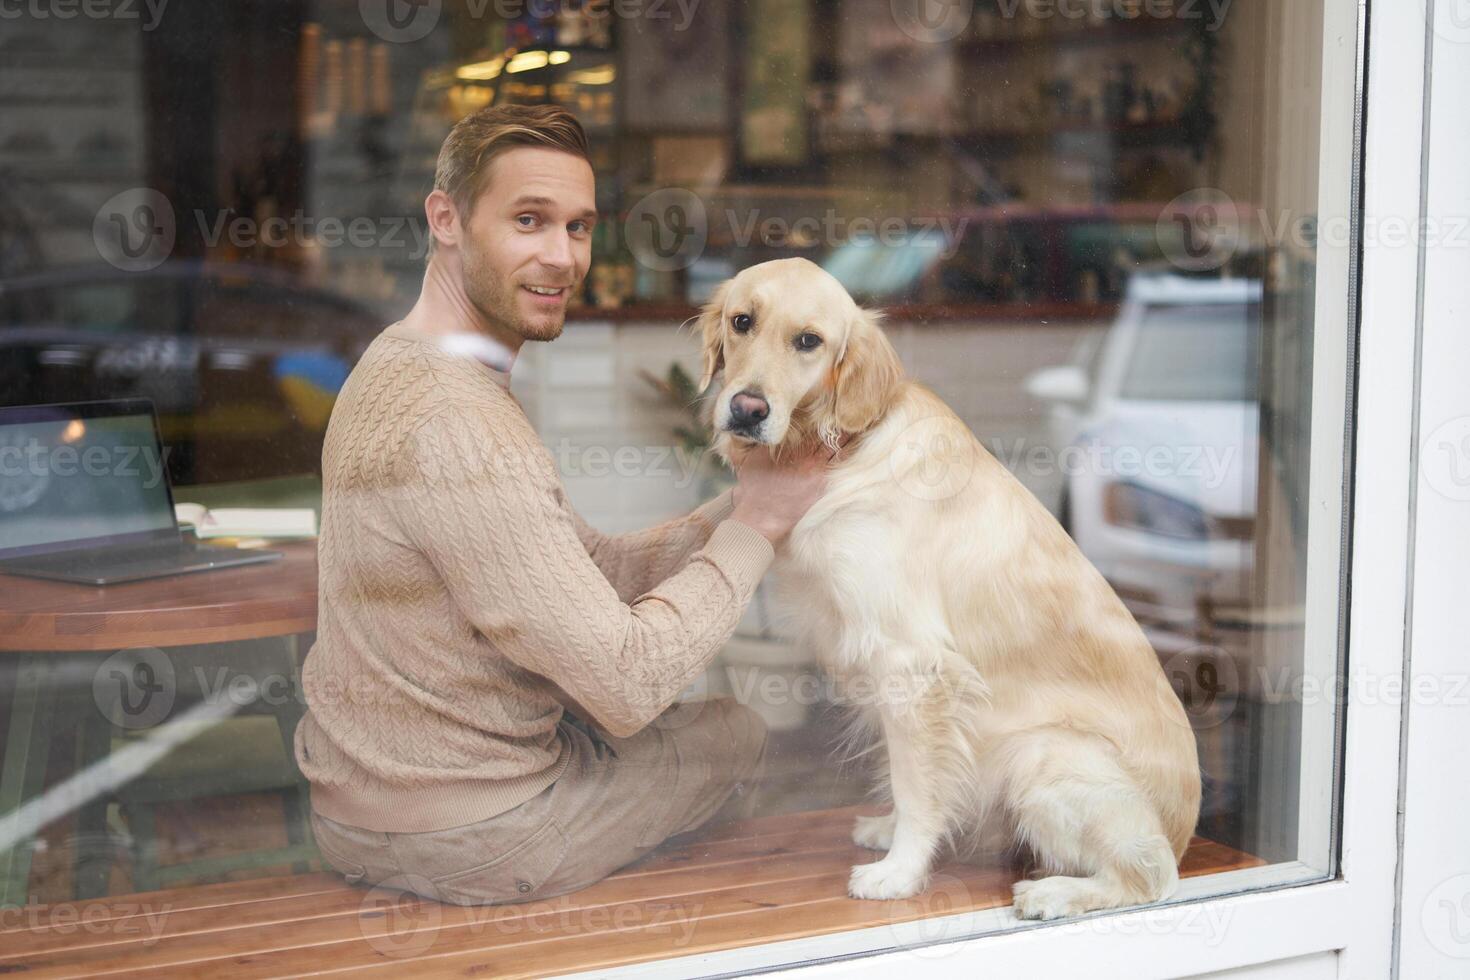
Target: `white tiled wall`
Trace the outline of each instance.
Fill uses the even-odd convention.
[[[685,420],[678,411],[664,405],[639,374],[640,368],[662,377],[676,360],[696,379],[700,370],[696,336],[672,322],[597,323],[573,322],[555,342],[524,346],[513,373],[512,387],[561,465],[572,502],[591,524],[612,533],[651,525],[691,509],[701,502],[698,481],[687,462],[672,455],[672,428]],[[1021,389],[1026,377],[1039,368],[1066,362],[1076,342],[1103,324],[1092,322],[967,322],[932,324],[890,321],[884,326],[912,377],[937,391],[991,450],[1045,443],[1045,409]],[[1023,473],[1018,474],[1045,503],[1053,504],[1056,487],[1051,476]]]

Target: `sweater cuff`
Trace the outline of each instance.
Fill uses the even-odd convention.
[[[700,506],[692,513],[709,527],[713,528],[728,518],[734,509],[733,492],[733,486]]]
[[[748,592],[752,592],[774,560],[775,552],[772,543],[757,530],[739,521],[726,519],[720,522],[711,535],[701,553],[737,583],[748,586]]]

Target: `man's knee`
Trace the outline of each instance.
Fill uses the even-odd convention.
[[[768,738],[768,730],[762,717],[749,707],[731,699],[722,699],[721,719],[729,733],[733,759],[735,763],[738,778],[744,778],[756,772],[764,763]]]

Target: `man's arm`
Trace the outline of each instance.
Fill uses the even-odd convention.
[[[757,530],[735,520],[723,520],[682,570],[625,603],[589,555],[579,536],[551,457],[530,431],[499,424],[472,409],[437,414],[410,437],[400,460],[404,482],[393,489],[391,504],[409,542],[433,563],[458,608],[501,655],[549,679],[589,712],[591,720],[615,736],[630,736],[654,719],[702,672],[731,634],[775,552],[770,542]]]
[[[683,567],[695,551],[704,546],[716,526],[733,512],[733,487],[718,495],[688,514],[650,528],[616,535],[607,535],[592,527],[566,502],[578,536],[590,556],[624,602],[630,602]]]

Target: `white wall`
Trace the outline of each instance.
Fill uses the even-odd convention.
[[[691,477],[687,463],[669,456],[673,426],[683,421],[678,412],[663,405],[638,372],[643,368],[661,377],[676,359],[697,379],[699,371],[697,340],[674,322],[572,322],[556,342],[525,346],[514,369],[512,388],[558,461],[573,504],[590,523],[610,533],[647,526],[694,508],[700,502],[698,480]],[[1106,324],[1090,320],[1055,323],[993,321],[926,324],[893,321],[885,327],[913,378],[931,387],[953,407],[987,447],[1004,460],[1046,440],[1044,407],[1021,390],[1026,376],[1042,367],[1066,362],[1078,339]],[[1017,474],[1050,507],[1059,483],[1054,473],[1021,471]]]

